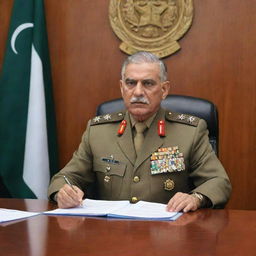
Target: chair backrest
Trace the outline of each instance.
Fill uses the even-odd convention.
[[[218,155],[219,126],[218,123],[218,112],[216,106],[211,102],[207,100],[199,98],[189,96],[177,95],[168,95],[165,100],[162,101],[161,106],[165,109],[180,113],[193,115],[205,120],[207,124],[209,132],[209,139],[212,146],[216,154]],[[104,102],[97,107],[96,114],[99,115],[121,111],[125,109],[123,100],[120,98]]]

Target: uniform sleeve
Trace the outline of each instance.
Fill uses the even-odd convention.
[[[77,186],[82,190],[85,191],[85,189],[89,184],[93,183],[95,179],[94,174],[92,171],[92,155],[89,142],[90,126],[90,120],[87,126],[87,128],[82,137],[82,139],[78,149],[74,153],[72,158],[66,166],[60,171],[52,177],[50,185],[48,191],[48,197],[51,198],[65,183],[63,176],[67,176],[71,183]]]
[[[217,157],[210,144],[209,141],[207,126],[205,121],[201,119],[195,132],[194,137],[192,149],[190,155],[190,177],[195,187],[195,189],[191,192],[199,192],[204,195],[208,197],[211,201],[214,208],[223,208],[227,202],[230,196],[231,190],[231,185],[228,177],[226,172],[224,168]]]

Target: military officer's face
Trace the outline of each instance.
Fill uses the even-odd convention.
[[[144,63],[138,64],[132,63],[127,65],[124,76],[124,82],[122,79],[120,82],[120,86],[123,99],[126,107],[136,120],[143,121],[147,119],[155,113],[159,109],[161,101],[168,95],[169,87],[169,81],[161,82],[160,77],[160,69],[158,63]]]

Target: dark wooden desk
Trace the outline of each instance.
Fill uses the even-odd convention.
[[[107,219],[108,218],[98,218],[42,216],[42,215],[19,221],[6,223],[0,226],[0,255],[36,256],[53,255],[59,256],[68,255],[126,256],[158,256],[162,255],[179,256],[199,256],[218,255],[233,256],[240,255],[247,256],[256,254],[256,211],[222,210],[203,209],[196,212],[185,214],[175,222],[139,221]],[[47,201],[41,200],[23,199],[0,199],[0,208],[8,208],[32,211],[43,211],[49,209],[53,209],[55,206]]]

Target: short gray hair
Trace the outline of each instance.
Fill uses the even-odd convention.
[[[149,52],[141,51],[142,52],[138,52],[128,57],[124,62],[122,66],[121,73],[122,80],[124,80],[124,77],[126,69],[127,66],[132,63],[136,64],[147,63],[154,63],[159,64],[160,72],[160,74],[159,74],[161,82],[163,82],[167,80],[167,70],[166,66],[162,60],[161,60],[155,55]]]

